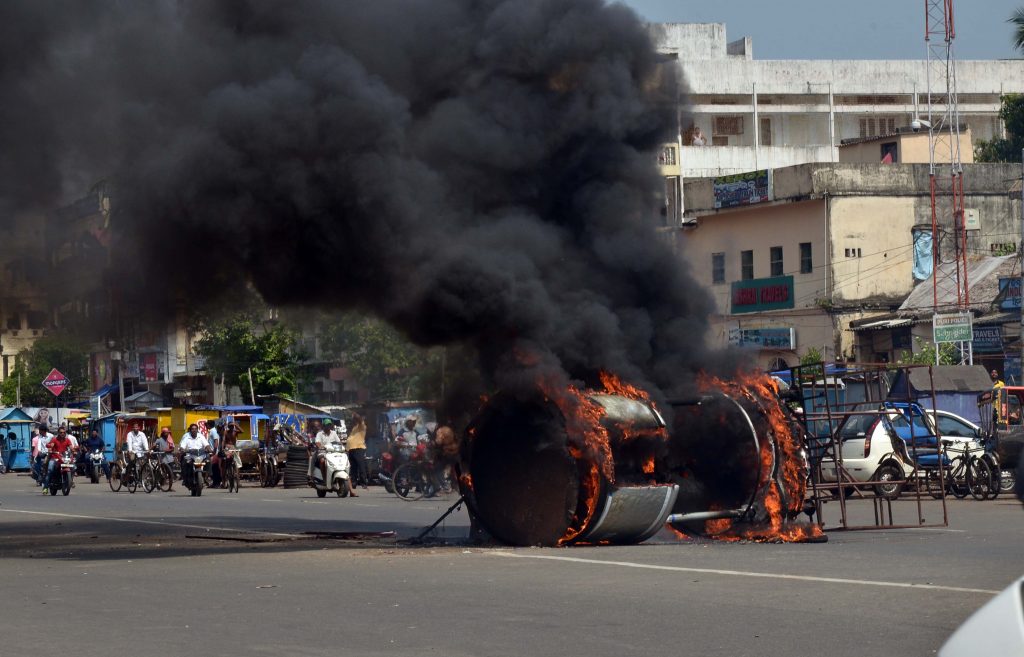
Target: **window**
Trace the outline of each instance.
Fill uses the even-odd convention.
[[[658,160],[659,165],[676,165],[676,147],[670,145],[662,148]]]
[[[880,145],[880,152],[881,162],[889,164],[896,163],[898,162],[898,153],[897,142],[887,142]]]
[[[759,137],[761,146],[772,146],[771,122],[771,118],[760,118],[759,123]]]
[[[19,330],[21,327],[21,320],[20,315],[16,314],[7,315],[6,322],[6,326],[8,330]]]
[[[27,323],[29,329],[42,329],[47,328],[48,323],[48,316],[46,312],[42,311],[29,311],[27,314]]]
[[[712,253],[712,282],[716,284],[725,283],[725,253]]]
[[[887,135],[896,133],[896,118],[876,117],[878,118],[861,118],[859,121],[859,135],[861,138]]]
[[[783,248],[780,246],[775,246],[770,248],[770,258],[771,276],[779,276],[783,275]]]
[[[812,243],[800,243],[799,247],[800,249],[800,273],[812,273],[813,269],[812,252]]]
[[[861,257],[861,248],[845,248],[844,251],[845,257],[857,257],[857,258]]]
[[[713,125],[713,136],[725,136],[732,135],[736,136],[744,134],[743,116],[716,116]]]
[[[753,250],[748,250],[744,251],[741,251],[741,280],[750,280],[754,278],[753,254]]]
[[[665,192],[663,212],[665,219],[664,226],[678,226],[681,224],[679,196],[679,177],[665,177]]]

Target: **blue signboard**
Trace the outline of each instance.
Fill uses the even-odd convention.
[[[729,343],[738,346],[754,346],[762,348],[770,348],[791,350],[795,349],[795,328],[763,328],[759,329],[729,329]]]
[[[973,326],[973,332],[972,349],[974,353],[998,353],[1003,351],[1002,334],[1002,326],[997,325],[995,326]]]
[[[1019,310],[1021,307],[1021,280],[1018,276],[1013,278],[999,278],[999,290],[1000,310]]]

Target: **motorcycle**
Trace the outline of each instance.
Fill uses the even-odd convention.
[[[105,459],[103,453],[100,449],[96,448],[89,453],[86,460],[87,474],[89,476],[91,483],[98,483],[103,469],[103,464]]]
[[[190,490],[191,496],[197,497],[201,495],[206,482],[209,459],[209,455],[204,452],[190,452],[185,455],[186,462],[191,464],[188,474],[183,480],[184,485]]]
[[[51,496],[55,496],[59,489],[65,497],[69,495],[72,487],[74,486],[74,474],[75,464],[74,459],[70,451],[66,451],[59,455],[50,455],[50,461],[58,461],[58,466],[55,472],[51,475],[50,480],[49,489]]]
[[[343,445],[336,443],[332,443],[325,446],[319,457],[324,459],[326,466],[326,479],[318,463],[318,458],[310,459],[309,473],[311,484],[315,489],[318,497],[323,498],[330,492],[335,492],[338,497],[347,497],[349,493],[348,483],[350,466],[348,456]]]

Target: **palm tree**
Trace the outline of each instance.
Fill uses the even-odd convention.
[[[1008,22],[1013,24],[1015,29],[1013,37],[1013,44],[1016,49],[1024,52],[1024,8],[1018,8],[1014,13],[1007,21]]]

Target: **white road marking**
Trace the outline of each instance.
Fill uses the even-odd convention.
[[[956,587],[937,585],[837,578],[769,573],[659,565],[569,557],[526,554],[506,551],[485,552],[485,554],[509,558],[535,559],[631,568],[690,573],[698,573],[759,578],[793,580],[821,583],[828,583],[910,589],[936,590],[963,593],[976,593],[994,595],[1000,592],[995,590]]]
[[[265,535],[286,537],[307,538],[300,534],[295,534],[263,531],[259,530],[231,528],[227,527],[215,527],[147,520],[118,518],[49,512],[0,508],[0,512],[28,514],[58,517],[119,522],[175,527],[208,531],[213,531],[261,534]]]

